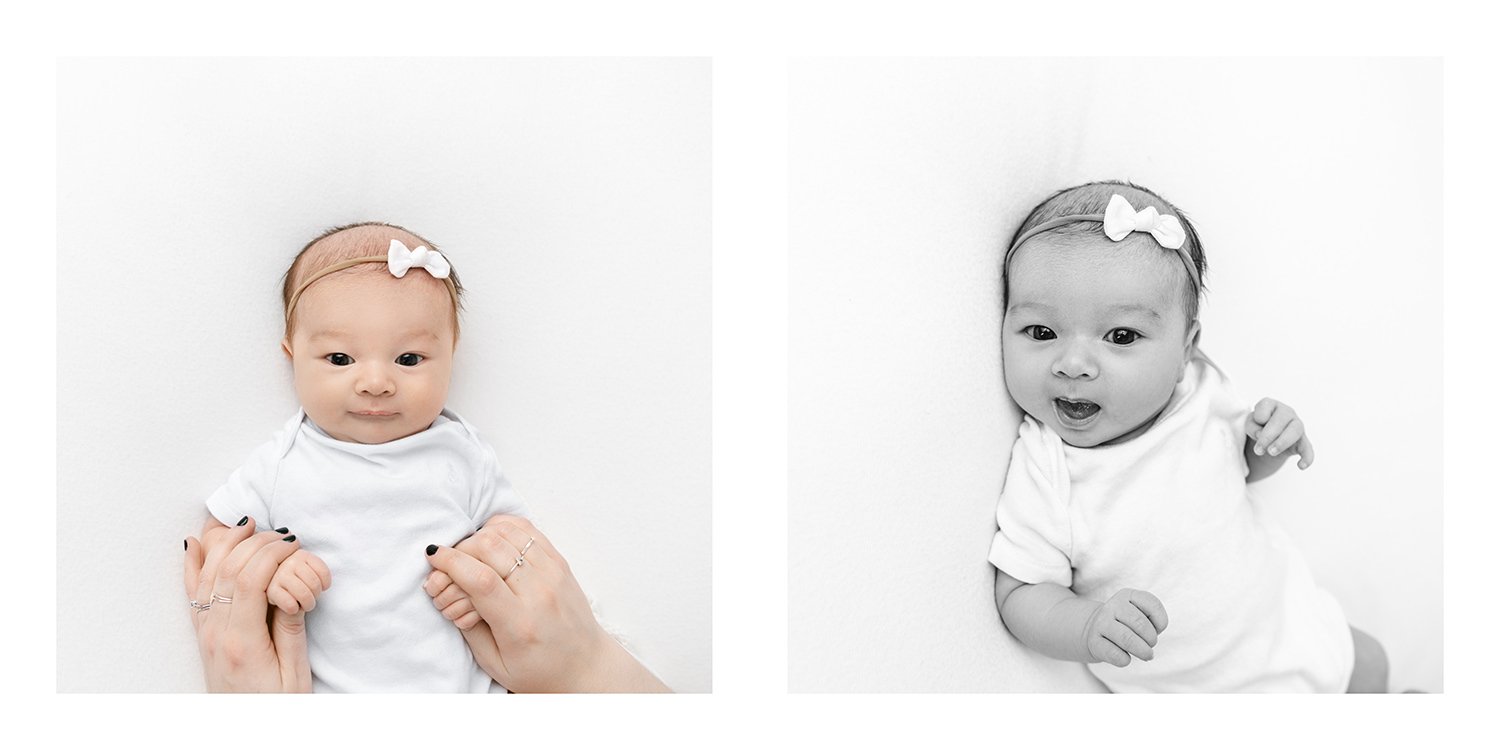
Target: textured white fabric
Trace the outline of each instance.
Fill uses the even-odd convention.
[[[1181,248],[1186,238],[1185,231],[1177,217],[1160,215],[1156,208],[1149,206],[1137,212],[1123,196],[1113,194],[1107,206],[1103,218],[1103,231],[1112,241],[1120,241],[1133,232],[1147,232],[1163,247],[1176,250]]]
[[[395,441],[371,446],[332,439],[299,411],[272,440],[259,448],[206,502],[212,515],[230,526],[251,515],[261,531],[286,526],[302,545],[329,565],[333,583],[306,618],[314,692],[503,692],[475,662],[461,634],[434,606],[420,585],[431,569],[424,556],[427,544],[453,545],[474,532],[494,513],[531,516],[503,474],[494,453],[466,421],[446,409],[428,430]]]
[[[1103,602],[1121,588],[1145,589],[1161,599],[1170,619],[1150,662],[1134,660],[1125,668],[1093,663],[1088,668],[1114,692],[1343,692],[1353,667],[1353,646],[1348,626],[1338,602],[1315,584],[1305,563],[1283,533],[1260,514],[1247,492],[1243,428],[1249,411],[1233,394],[1225,377],[1207,357],[1195,356],[1157,423],[1135,439],[1113,446],[1078,448],[1066,445],[1053,430],[1027,416],[1022,423],[997,513],[999,528],[991,545],[990,562],[1026,583],[1052,582],[1070,588],[1080,597]]]

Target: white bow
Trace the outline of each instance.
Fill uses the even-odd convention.
[[[425,246],[420,246],[413,250],[408,250],[404,244],[392,238],[388,253],[388,266],[391,273],[398,278],[402,278],[411,267],[422,267],[434,278],[443,279],[448,277],[451,269],[450,265],[438,251],[430,250]]]
[[[1120,241],[1132,232],[1138,231],[1150,233],[1159,244],[1165,248],[1177,250],[1181,248],[1186,238],[1185,232],[1179,220],[1173,216],[1161,216],[1155,207],[1148,206],[1137,213],[1125,198],[1118,194],[1113,194],[1104,213],[1103,228],[1105,233],[1112,241]]]

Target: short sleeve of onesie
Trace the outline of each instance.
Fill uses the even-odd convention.
[[[504,474],[492,447],[480,438],[474,428],[456,415],[451,415],[461,422],[481,451],[480,475],[471,510],[471,516],[477,524],[482,524],[494,515],[501,514],[517,516],[529,519],[533,518],[529,509]]]
[[[997,511],[998,530],[994,536],[988,560],[999,569],[1024,583],[1053,583],[1066,587],[1072,586],[1071,547],[1072,543],[1068,509],[1069,480],[1060,439],[1048,431],[1042,431],[1030,417],[1024,417],[1014,448]]]
[[[205,501],[210,513],[225,526],[233,526],[246,516],[253,517],[259,530],[269,529],[270,506],[280,464],[301,421],[301,412],[268,442],[257,448],[242,466],[233,472],[224,485],[218,489]]]

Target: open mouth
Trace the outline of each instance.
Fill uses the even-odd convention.
[[[1056,398],[1053,403],[1058,416],[1066,426],[1077,428],[1085,425],[1092,421],[1100,412],[1101,408],[1098,404],[1085,400],[1073,400],[1062,398]]]

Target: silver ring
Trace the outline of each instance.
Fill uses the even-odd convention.
[[[196,611],[201,612],[209,610],[211,607],[211,603],[207,603],[201,604],[195,600],[189,600],[189,606]]]
[[[525,564],[524,557],[518,557],[513,565],[502,578],[502,580],[508,579],[515,571],[516,569]]]
[[[529,537],[527,544],[521,549],[520,554],[523,558],[526,553],[531,547],[534,542],[534,537]]]
[[[214,593],[211,600],[211,603],[219,603],[232,604],[232,598],[220,595]]]

